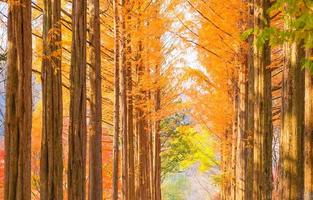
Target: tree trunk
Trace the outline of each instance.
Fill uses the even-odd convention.
[[[305,71],[305,121],[304,142],[304,200],[309,200],[313,199],[313,98],[313,77],[311,72],[308,68]],[[307,51],[307,56],[305,57],[310,57],[312,53],[312,49]]]
[[[152,187],[155,187],[154,192],[154,199],[157,200],[161,200],[161,155],[160,157],[161,150],[160,131],[160,121],[158,118],[154,123],[154,165],[153,163],[154,169],[154,186]],[[158,112],[161,108],[161,92],[160,88],[157,88],[154,95],[155,103],[155,112]],[[160,76],[160,67],[156,65],[156,79],[158,80]],[[157,80],[156,83],[158,82]]]
[[[233,94],[234,106],[233,104],[234,109],[232,127],[232,137],[231,142],[232,146],[231,149],[232,149],[231,154],[231,178],[231,189],[230,193],[231,195],[230,199],[232,200],[236,200],[236,163],[237,157],[236,159],[237,151],[237,141],[238,115],[238,104],[239,106],[238,99],[238,85],[237,80],[233,80]]]
[[[221,186],[220,199],[222,200],[226,200],[230,199],[231,195],[230,191],[231,187],[231,173],[230,175],[231,169],[231,150],[232,152],[231,145],[232,140],[231,142],[232,131],[230,125],[229,128],[225,130],[225,132],[223,135],[223,139],[222,143],[220,147],[221,157],[221,165],[222,179]]]
[[[282,111],[282,123],[280,159],[280,180],[279,184],[280,192],[280,199],[289,200],[294,200],[303,199],[303,158],[304,116],[304,72],[301,68],[301,60],[304,56],[304,52],[301,44],[291,43],[287,43],[285,50],[286,60],[284,68],[283,78]]]
[[[119,38],[120,24],[119,26],[120,21],[119,16],[120,18],[119,11],[119,0],[114,0],[113,2],[114,14],[114,25],[115,31],[114,29],[115,38],[115,57],[114,64],[115,62],[114,77],[114,125],[113,158],[113,192],[112,199],[114,200],[118,200],[118,182],[119,160],[119,117],[120,119],[119,112],[120,107],[119,102],[119,97],[120,89],[119,84],[120,80],[119,73],[120,63],[119,61],[120,57],[119,52],[120,54],[120,36]]]
[[[128,184],[129,200],[135,200],[135,160],[134,131],[133,100],[132,89],[133,91],[132,76],[132,64],[131,59],[132,59],[131,55],[132,51],[131,44],[131,35],[128,30],[131,30],[131,19],[130,10],[127,10],[128,15],[127,13],[126,29],[127,33],[126,42],[126,65],[127,69],[126,73],[127,89],[127,115],[128,145],[128,153],[129,157],[128,164]],[[129,7],[129,6],[127,8],[131,9]]]
[[[5,179],[4,200],[31,200],[31,140],[32,118],[32,80],[31,76],[32,64],[32,51],[31,18],[31,0],[18,0],[16,1],[8,1],[9,6],[8,11],[8,49],[7,72],[6,104],[5,125]]]
[[[44,0],[43,35],[43,49],[42,72],[42,103],[43,107],[41,151],[40,170],[40,199],[45,200],[53,199],[58,200],[63,200],[63,172],[62,139],[63,117],[62,94],[61,63],[62,51],[61,42],[61,26],[60,22],[61,16],[61,1],[57,0],[53,1],[49,0]]]
[[[71,68],[70,79],[71,83],[70,100],[70,114],[69,137],[68,174],[68,199],[75,200],[84,200],[86,197],[86,134],[86,63],[86,1],[82,0],[73,0],[72,17],[72,39],[71,62]]]
[[[246,170],[245,199],[249,200],[254,198],[253,197],[253,152],[254,118],[254,69],[253,60],[254,56],[253,45],[253,36],[250,36],[248,39],[247,65],[248,70],[247,75],[248,81],[247,85],[248,83],[247,110],[247,120],[246,143]],[[248,9],[247,22],[248,28],[253,28],[254,23],[253,16],[254,11],[253,4],[253,0],[248,0]]]
[[[89,28],[90,48],[90,61],[91,65],[89,69],[90,89],[90,118],[89,149],[89,200],[102,200],[103,193],[102,174],[102,111],[101,78],[101,56],[100,27],[99,4],[99,0],[93,0],[90,4],[90,24]]]
[[[270,50],[268,42],[266,42],[261,46],[257,46],[255,37],[254,54],[254,92],[255,96],[254,119],[254,156],[253,191],[253,199],[258,200],[268,200],[272,198],[272,134],[272,106],[271,83],[271,69],[269,68],[270,62]],[[271,3],[267,0],[258,0],[254,2],[254,27],[262,31],[269,22],[269,18],[267,14],[267,10]]]
[[[121,66],[120,71],[121,99],[121,106],[122,134],[122,187],[123,199],[129,199],[129,193],[128,189],[129,185],[128,183],[129,177],[128,173],[129,153],[129,139],[128,132],[129,134],[128,128],[127,111],[128,113],[127,96],[127,79],[126,52],[126,31],[125,16],[121,16],[121,22],[122,26],[121,35],[121,53],[120,51],[121,57]],[[122,9],[124,9],[125,3],[123,0],[122,5]]]
[[[239,99],[238,108],[238,118],[236,144],[234,145],[237,145],[236,150],[236,169],[235,167],[236,173],[236,200],[243,200],[245,197],[246,172],[246,168],[245,170],[247,158],[246,157],[246,145],[245,145],[247,126],[247,91],[248,87],[247,82],[247,66],[245,62],[240,63],[239,76],[238,82],[239,84],[239,88],[238,101]],[[241,53],[245,52],[242,49]]]
[[[147,129],[148,127],[148,123],[145,115],[145,111],[142,105],[144,104],[147,96],[146,92],[143,87],[144,66],[142,58],[143,48],[142,40],[138,42],[137,64],[136,68],[137,74],[137,81],[138,93],[136,96],[136,128],[138,161],[137,166],[138,164],[138,175],[137,173],[138,188],[136,196],[136,199],[144,200],[149,198],[150,189],[148,179],[149,173],[147,173],[148,164],[148,156],[149,152],[148,141],[149,140],[148,135]],[[140,26],[140,21],[137,25]]]

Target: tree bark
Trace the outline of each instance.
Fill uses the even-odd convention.
[[[127,89],[127,73],[126,46],[126,16],[123,15],[125,9],[127,5],[125,0],[120,0],[121,2],[120,25],[121,23],[120,48],[120,55],[121,59],[120,72],[120,86],[121,94],[120,98],[121,106],[121,111],[122,145],[122,189],[123,199],[129,199],[129,183],[128,185],[129,178],[129,174],[128,176],[129,168],[128,170],[129,164],[129,135],[127,115],[128,111]]]
[[[68,199],[75,200],[84,200],[86,197],[86,138],[87,140],[86,132],[86,25],[86,1],[82,0],[73,0],[72,17],[72,39],[71,62],[71,67],[70,78],[71,84],[70,97],[70,113],[69,136],[68,175]]]
[[[230,193],[231,195],[230,199],[232,200],[236,200],[236,170],[237,150],[237,146],[238,118],[238,106],[239,104],[238,99],[239,101],[238,94],[238,84],[236,79],[234,80],[233,81],[233,97],[232,97],[234,102],[233,109],[234,109],[232,125],[232,134],[231,145],[232,143],[231,152],[231,176],[231,189]]]
[[[245,144],[247,132],[247,97],[248,99],[247,92],[248,87],[247,82],[247,67],[246,62],[241,61],[240,66],[238,84],[239,82],[238,107],[238,122],[236,145],[237,145],[236,150],[236,169],[235,167],[236,173],[236,200],[244,200],[245,196],[246,173],[246,163],[247,159],[246,154],[246,144]],[[240,50],[241,54],[245,51],[244,50]]]
[[[119,114],[120,106],[119,101],[120,89],[119,85],[120,79],[119,75],[120,71],[120,37],[119,33],[120,29],[119,0],[114,0],[113,2],[114,14],[114,25],[115,31],[114,29],[115,41],[115,57],[114,64],[115,62],[114,77],[114,125],[113,158],[113,192],[112,199],[114,200],[118,200],[118,181],[119,161],[119,122],[120,115]]]
[[[154,165],[153,163],[154,171],[154,187],[154,199],[157,200],[161,200],[161,155],[160,157],[161,149],[160,130],[160,120],[156,119],[154,123]],[[161,108],[161,92],[160,88],[157,88],[154,95],[155,107],[155,112],[158,112]],[[160,67],[156,66],[156,80],[160,79],[159,78],[160,74]]]
[[[282,128],[280,146],[281,147],[280,154],[280,180],[279,185],[280,195],[280,199],[289,200],[294,200],[303,199],[303,154],[304,120],[304,72],[301,68],[301,60],[304,56],[304,51],[301,44],[294,43],[287,43],[285,50],[286,59],[285,63],[283,76],[282,123]]]
[[[43,108],[41,149],[40,170],[40,199],[45,200],[53,199],[58,200],[63,200],[63,170],[62,139],[63,117],[62,92],[61,65],[62,50],[61,43],[61,26],[60,22],[61,16],[61,1],[57,0],[53,1],[49,0],[44,0],[43,25],[43,49],[42,72],[42,102]]]
[[[32,118],[32,80],[31,76],[32,68],[32,55],[31,10],[31,0],[19,0],[15,1],[8,1],[8,49],[7,72],[6,104],[5,125],[5,177],[4,200],[31,200],[31,140]]]
[[[128,185],[129,199],[131,200],[135,200],[135,155],[134,134],[134,126],[133,105],[133,97],[132,90],[133,92],[132,67],[132,63],[131,61],[132,57],[131,34],[129,33],[132,27],[131,24],[131,20],[130,9],[128,5],[126,23],[126,66],[127,70],[126,70],[127,92],[127,116],[128,144],[128,153],[129,157],[128,164]]]
[[[268,200],[272,198],[272,134],[272,112],[271,69],[269,68],[270,62],[270,48],[268,42],[259,47],[256,43],[257,39],[255,37],[254,52],[254,92],[255,96],[254,119],[254,162],[253,181],[254,179],[253,188],[253,199],[260,200]],[[266,23],[269,23],[269,17],[267,14],[267,10],[271,3],[267,0],[254,0],[254,26],[261,31],[267,26]]]
[[[102,200],[103,193],[102,174],[102,111],[101,78],[101,52],[100,31],[99,0],[93,0],[90,4],[90,24],[89,28],[90,46],[90,62],[91,64],[89,69],[90,89],[90,113],[89,154],[89,200]]]
[[[248,45],[247,58],[247,65],[248,71],[247,73],[248,83],[247,110],[247,120],[246,143],[246,170],[245,199],[249,200],[253,198],[253,153],[254,123],[254,67],[253,60],[254,56],[253,45],[253,40],[254,42],[253,36],[249,36],[247,44]],[[247,24],[248,28],[253,28],[254,24],[254,20],[253,15],[254,13],[253,0],[248,0],[248,6],[247,13],[248,11],[247,20]]]
[[[313,77],[311,72],[308,68],[305,71],[305,121],[304,142],[304,200],[309,200],[313,199],[313,98]],[[311,56],[312,54],[312,50],[307,50],[307,54],[306,56],[307,58]]]

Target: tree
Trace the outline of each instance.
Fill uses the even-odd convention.
[[[127,145],[128,155],[128,181],[128,187],[129,199],[135,199],[135,157],[134,132],[134,128],[133,95],[133,85],[132,72],[133,68],[132,61],[132,34],[130,33],[131,27],[132,29],[131,23],[132,18],[130,12],[131,12],[131,8],[127,3],[126,5],[127,7],[126,11],[127,15],[125,17],[125,26],[126,34],[126,47],[125,51],[126,63],[126,75],[127,91],[126,95],[127,99],[127,129],[128,133],[127,138],[128,147]],[[129,3],[132,1],[127,1],[125,2]]]
[[[71,61],[70,81],[71,85],[70,90],[70,115],[68,143],[69,143],[68,168],[68,198],[74,200],[82,200],[86,198],[86,138],[86,73],[86,5],[86,1],[82,0],[74,0],[72,10],[72,38]]]
[[[114,14],[114,53],[115,51],[114,60],[114,128],[113,149],[113,181],[112,179],[113,187],[113,200],[117,200],[118,198],[118,182],[119,160],[119,133],[120,129],[119,125],[120,121],[119,122],[120,114],[119,116],[120,108],[120,104],[119,100],[120,90],[119,83],[120,85],[120,79],[119,75],[120,71],[120,35],[119,37],[120,31],[120,18],[119,11],[120,13],[119,4],[119,0],[114,0],[113,2]]]
[[[153,179],[153,187],[155,187],[153,197],[156,200],[161,200],[161,155],[160,157],[161,152],[160,125],[160,120],[156,119],[155,118],[154,127],[154,147],[153,170],[154,174]],[[160,88],[157,88],[154,93],[154,107],[156,114],[161,108],[161,92]],[[156,76],[156,81],[157,83],[159,76],[160,78],[160,67],[158,66],[157,65],[155,70]]]
[[[91,64],[89,69],[90,89],[90,98],[89,102],[90,108],[90,121],[89,144],[89,200],[102,200],[102,145],[102,111],[101,76],[101,52],[100,31],[99,0],[93,0],[90,4],[90,24],[89,29],[90,51],[90,59]]]
[[[272,131],[272,100],[271,79],[270,58],[271,53],[268,40],[264,43],[260,43],[256,35],[254,41],[254,95],[255,99],[254,114],[254,151],[253,155],[254,159],[253,170],[253,199],[262,200],[267,200],[272,199],[272,139],[273,135]],[[268,0],[260,0],[258,1],[254,1],[254,26],[255,30],[262,31],[269,25],[269,17],[267,13],[270,3]]]
[[[57,0],[56,1],[46,0],[44,4],[43,33],[43,48],[42,73],[41,71],[42,81],[43,120],[42,129],[41,154],[40,165],[40,195],[42,200],[47,199],[63,200],[63,166],[62,143],[63,114],[62,95],[61,63],[61,26],[60,22],[61,16],[61,1]]]
[[[304,198],[305,200],[309,200],[313,198],[313,115],[312,117],[313,109],[313,103],[312,99],[313,93],[313,78],[310,69],[305,69],[305,119],[304,146]],[[313,50],[307,50],[306,56],[308,59],[311,55],[311,51]]]
[[[301,198],[303,197],[303,156],[304,112],[304,72],[301,68],[301,61],[304,56],[304,51],[301,44],[297,42],[287,42],[285,48],[286,63],[285,64],[283,77],[282,124],[280,147],[280,163],[280,198],[282,199],[291,200]]]
[[[31,23],[31,0],[18,0],[16,1],[8,1],[9,8],[8,11],[8,39],[7,72],[6,104],[5,125],[5,181],[4,200],[31,200],[31,140],[32,118],[32,78],[31,74],[32,70],[32,46]]]

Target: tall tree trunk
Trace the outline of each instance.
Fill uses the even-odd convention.
[[[112,197],[113,200],[117,200],[118,198],[118,182],[119,160],[119,123],[120,123],[119,119],[120,117],[119,113],[120,107],[119,100],[120,86],[119,88],[120,76],[119,78],[120,68],[120,35],[119,37],[120,25],[119,4],[119,0],[114,0],[113,2],[114,14],[114,25],[115,31],[114,29],[115,47],[115,58],[114,63],[115,61],[114,78],[114,129],[113,150],[113,181],[112,179],[113,185],[113,193]]]
[[[43,109],[41,150],[40,171],[40,199],[45,200],[53,199],[58,200],[63,200],[63,172],[62,139],[63,117],[62,94],[61,63],[62,51],[61,42],[61,25],[60,21],[61,17],[61,1],[57,0],[53,1],[49,0],[44,0],[43,35],[43,49],[42,72],[42,101]]]
[[[254,69],[253,60],[254,56],[253,45],[253,35],[248,38],[247,66],[248,70],[247,75],[248,83],[247,110],[247,121],[246,144],[246,170],[245,199],[249,200],[253,198],[253,152],[254,118]],[[248,0],[248,6],[247,13],[248,11],[247,20],[247,24],[248,28],[253,28],[254,23],[253,12],[254,14],[253,0]]]
[[[306,69],[305,74],[305,121],[304,142],[304,200],[309,200],[313,199],[313,98],[313,79],[312,72],[308,69]],[[308,50],[307,53],[306,57],[310,57],[312,54],[312,50]]]
[[[133,88],[132,77],[132,68],[131,55],[132,51],[131,44],[131,35],[128,30],[131,30],[131,19],[130,10],[129,6],[127,6],[128,10],[125,12],[127,12],[126,29],[127,30],[126,34],[126,65],[127,69],[126,73],[127,89],[127,120],[128,140],[127,138],[128,144],[128,153],[129,157],[128,164],[128,184],[129,200],[135,200],[135,156],[134,135],[134,126],[133,105],[133,97],[132,92]]]
[[[256,43],[256,39],[255,37],[254,52],[254,92],[255,96],[254,119],[255,124],[254,127],[254,162],[253,181],[254,179],[253,188],[253,199],[260,200],[268,200],[272,198],[272,134],[272,112],[271,69],[269,68],[270,62],[270,50],[268,42],[259,47]],[[254,0],[254,27],[262,31],[269,22],[269,18],[267,14],[267,10],[271,3],[267,0]]]
[[[143,85],[144,67],[142,57],[143,49],[143,45],[141,39],[138,43],[137,64],[136,68],[137,74],[137,81],[138,93],[136,97],[136,120],[137,125],[136,130],[137,138],[138,168],[138,179],[137,177],[138,185],[138,190],[136,195],[136,199],[144,200],[148,199],[150,190],[148,179],[147,176],[150,174],[147,174],[148,158],[147,154],[149,153],[148,146],[148,138],[147,125],[148,125],[143,106],[141,106],[145,103],[146,97],[146,93],[144,90]],[[138,24],[140,27],[140,21]]]
[[[301,44],[294,43],[287,43],[285,50],[286,59],[285,63],[283,76],[282,113],[282,126],[280,150],[280,180],[279,184],[280,192],[280,199],[289,200],[294,200],[303,199],[303,158],[304,116],[304,72],[301,68],[301,60],[304,56],[304,51]]]
[[[72,17],[72,33],[71,68],[70,79],[71,83],[70,100],[70,114],[69,137],[68,173],[68,199],[75,200],[84,200],[86,197],[86,139],[87,141],[86,130],[86,7],[86,1],[82,0],[73,0]]]
[[[236,169],[235,167],[236,173],[236,200],[243,200],[245,197],[246,172],[246,168],[245,170],[247,158],[246,157],[246,147],[245,140],[246,142],[247,122],[247,91],[248,87],[247,82],[247,67],[246,63],[241,61],[240,66],[239,73],[239,77],[238,81],[239,85],[239,94],[238,98],[239,102],[238,107],[238,122],[237,126],[238,126],[237,130],[236,151]],[[241,49],[241,53],[245,52]]]
[[[160,130],[160,121],[158,118],[154,123],[154,165],[153,163],[154,169],[154,186],[152,187],[155,187],[154,192],[154,199],[157,200],[161,200],[161,155],[160,157],[161,149]],[[161,108],[161,92],[160,88],[157,88],[154,95],[155,107],[155,112],[158,112]],[[160,75],[160,67],[156,65],[156,83],[158,82]]]
[[[240,51],[239,51],[241,56],[239,62],[240,62],[238,83],[239,85],[239,91],[238,98],[239,102],[238,107],[238,123],[237,136],[236,169],[236,199],[252,199],[253,178],[253,151],[252,144],[254,120],[253,113],[254,115],[253,100],[254,96],[253,85],[254,84],[253,77],[253,41],[253,37],[249,37],[247,42],[242,44]],[[251,13],[253,13],[251,4],[252,4],[251,0],[243,0],[242,14],[241,19],[239,25],[239,30],[246,26],[249,28],[253,28],[253,17]]]
[[[126,34],[126,17],[128,16],[123,15],[124,11],[127,6],[127,1],[123,0],[121,0],[121,8],[120,19],[121,29],[120,34],[121,32],[120,41],[120,55],[121,59],[120,76],[120,85],[121,95],[120,99],[121,103],[121,113],[122,135],[122,189],[123,199],[129,199],[129,183],[128,185],[129,177],[128,173],[129,171],[129,139],[128,132],[129,134],[128,125],[127,115],[128,111],[127,86],[127,64],[126,55],[127,51],[126,42],[127,35]]]
[[[223,140],[221,146],[220,145],[221,159],[221,163],[222,179],[221,186],[220,199],[222,200],[226,200],[230,199],[231,195],[231,190],[230,192],[231,186],[231,173],[230,175],[231,169],[231,158],[232,158],[231,154],[232,148],[231,150],[231,145],[232,133],[231,126],[229,126],[229,128],[225,130],[225,132],[223,136]]]
[[[99,4],[99,0],[93,0],[90,4],[90,24],[89,28],[90,46],[90,61],[91,65],[89,69],[90,89],[90,116],[89,151],[89,200],[102,200],[103,192],[102,177],[102,111],[101,78],[101,56],[100,27]]]
[[[238,94],[238,84],[236,79],[234,80],[233,81],[233,98],[232,96],[234,103],[233,107],[234,111],[233,114],[232,129],[232,133],[231,146],[232,144],[231,151],[231,175],[231,189],[230,193],[231,195],[230,199],[232,200],[236,200],[236,163],[237,157],[236,159],[237,151],[237,144],[238,120],[238,108],[239,104],[238,99],[239,101]]]
[[[31,200],[31,139],[32,117],[32,80],[31,76],[32,64],[32,51],[31,18],[31,0],[18,0],[16,1],[8,1],[9,6],[8,11],[8,44],[7,77],[6,100],[5,129],[5,179],[4,200]]]

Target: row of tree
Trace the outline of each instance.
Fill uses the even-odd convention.
[[[101,39],[101,14],[109,15],[108,11],[101,11],[101,1],[97,0],[88,1],[74,0],[70,3],[59,0],[43,0],[43,7],[28,0],[8,1],[8,42],[5,129],[5,169],[4,200],[31,200],[31,149],[33,104],[32,93],[34,82],[31,72],[40,73],[42,90],[42,125],[40,159],[40,199],[87,199],[103,199],[103,172],[102,157],[103,107],[111,105],[102,97],[103,89],[102,80],[111,78],[101,76],[108,66],[102,66],[102,57],[114,61],[114,80],[112,84],[114,91],[114,114],[112,199],[161,199],[160,120],[162,115],[157,113],[161,110],[161,90],[164,86],[166,76],[162,76],[161,41],[163,23],[160,18],[161,2],[118,0],[104,3],[112,13],[114,25],[110,28],[111,22],[107,23],[109,31],[104,31],[114,37],[114,48],[109,55],[103,52],[103,45]],[[32,66],[32,34],[42,39],[41,71],[34,70]],[[32,33],[32,8],[42,13],[42,36]],[[70,97],[68,125],[64,122],[64,90],[69,90]],[[70,54],[69,87],[63,79],[66,75],[66,69],[64,52]],[[71,48],[68,49],[62,36],[66,30],[71,32]],[[68,154],[66,156],[64,137],[67,133]],[[71,14],[63,8],[72,4]],[[71,22],[66,21],[65,16],[70,18]],[[67,180],[64,180],[63,174],[67,174]],[[63,127],[68,126],[68,131]]]
[[[287,200],[312,199],[313,192],[312,172],[313,166],[312,153],[313,143],[312,136],[313,132],[312,125],[312,96],[311,51],[312,45],[311,36],[312,3],[308,1],[280,1],[272,2],[267,0],[242,1],[239,5],[240,17],[237,23],[238,29],[246,41],[241,43],[236,52],[241,56],[233,74],[232,89],[233,115],[232,126],[227,129],[223,137],[226,141],[222,153],[222,170],[225,176],[230,176],[223,181],[221,195],[222,199],[282,199]]]

